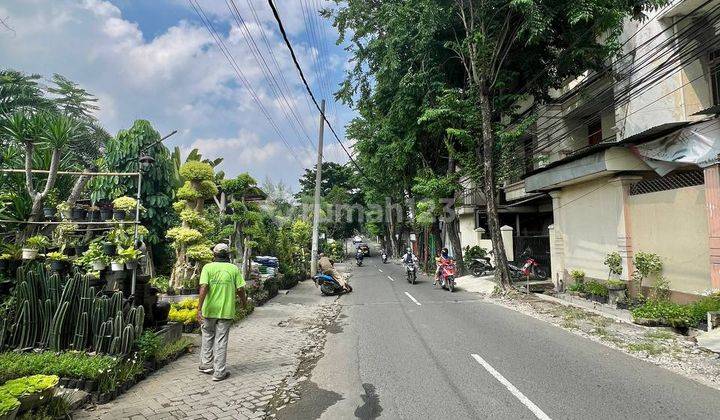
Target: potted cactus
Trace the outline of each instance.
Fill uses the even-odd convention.
[[[44,249],[48,247],[50,243],[49,239],[45,236],[41,235],[37,235],[29,238],[25,241],[25,246],[22,250],[22,258],[25,260],[34,260],[38,255],[39,251]]]
[[[114,206],[113,215],[114,219],[119,220],[126,220],[132,216],[137,207],[137,200],[131,197],[125,196],[117,198],[113,201],[113,208]]]

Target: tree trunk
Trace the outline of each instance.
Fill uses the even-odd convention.
[[[90,179],[90,177],[86,175],[80,175],[76,180],[76,181],[66,202],[72,206],[79,200],[80,196],[84,189]]]
[[[458,219],[455,209],[455,204],[457,201],[457,192],[455,192],[453,197],[452,212],[446,220],[446,224],[450,243],[453,249],[459,276],[463,275],[465,271],[459,232]],[[448,162],[448,175],[451,176],[455,173],[456,167],[454,158],[451,155]]]
[[[476,155],[479,161],[483,162],[483,173],[488,227],[494,250],[496,266],[495,275],[495,280],[506,290],[511,287],[506,255],[500,229],[495,190],[494,159],[494,136],[492,130],[492,122],[490,102],[487,91],[481,86],[479,89],[479,97],[482,127],[482,142],[476,145]]]

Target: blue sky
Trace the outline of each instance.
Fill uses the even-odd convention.
[[[303,168],[313,166],[319,116],[309,102],[265,0],[232,0],[240,15],[233,16],[226,0],[196,0],[201,9],[210,19],[251,89],[247,89],[219,49],[188,0],[5,0],[0,5],[0,15],[15,32],[0,29],[0,54],[2,66],[49,77],[54,73],[59,73],[79,83],[99,98],[98,118],[111,133],[130,126],[135,119],[148,119],[162,134],[179,130],[166,144],[170,147],[178,146],[185,152],[197,147],[205,157],[225,157],[223,168],[229,176],[247,171],[261,181],[268,177],[295,187]],[[330,99],[330,94],[342,79],[348,58],[341,46],[334,45],[338,33],[316,13],[319,8],[333,6],[328,0],[275,0],[303,67],[317,96],[329,99],[328,114],[336,130],[342,135],[344,126],[352,117],[352,111]],[[347,161],[339,146],[325,131],[325,160]],[[264,111],[257,106],[256,100],[262,104]]]

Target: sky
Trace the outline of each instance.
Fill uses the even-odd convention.
[[[9,28],[0,25],[0,67],[39,74],[48,79],[56,72],[78,83],[99,99],[98,119],[110,133],[115,134],[138,119],[147,119],[163,135],[179,131],[164,143],[171,148],[179,146],[184,154],[196,147],[207,158],[224,157],[221,169],[230,177],[246,171],[261,182],[267,178],[297,188],[297,180],[305,168],[315,164],[319,116],[302,85],[266,0],[196,0],[197,9],[187,0],[3,0],[0,4],[0,17]],[[344,126],[353,116],[352,110],[331,99],[347,68],[348,57],[342,46],[336,45],[337,31],[316,12],[333,4],[327,0],[275,0],[276,5],[303,69],[317,98],[328,99],[327,116],[343,141]],[[326,160],[345,162],[348,158],[326,128],[324,155]],[[231,58],[227,58],[197,13],[207,18]]]

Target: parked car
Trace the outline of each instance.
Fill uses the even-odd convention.
[[[354,244],[358,244],[362,242],[362,237],[358,235],[353,238],[353,242]]]
[[[360,243],[357,245],[357,249],[359,249],[363,252],[364,256],[370,256],[370,249],[368,245],[364,243]]]

